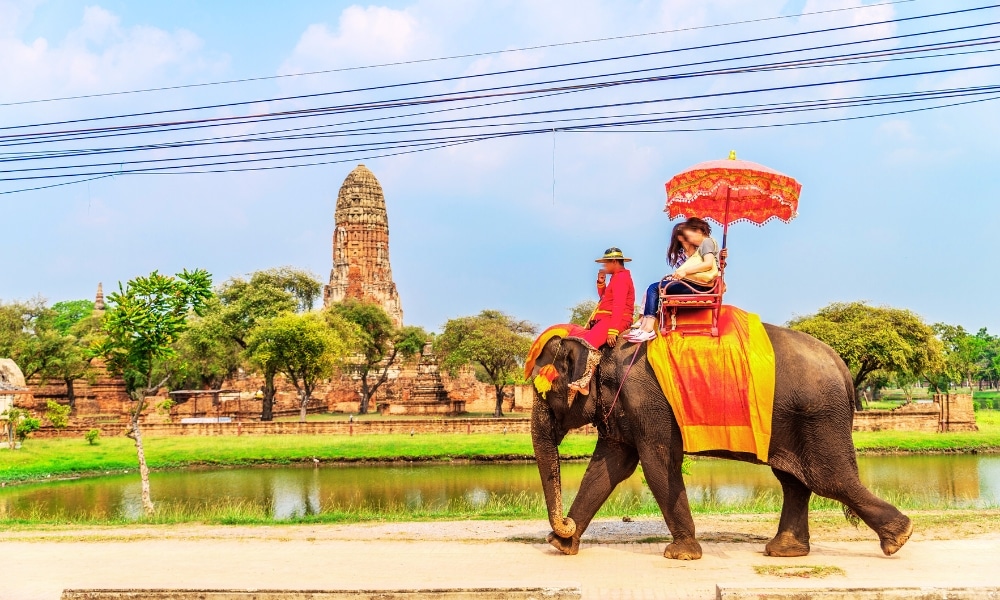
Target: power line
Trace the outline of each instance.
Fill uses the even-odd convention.
[[[479,88],[463,92],[464,96],[455,97],[455,93],[401,97],[385,101],[375,101],[358,104],[337,105],[239,116],[216,117],[157,123],[145,123],[66,131],[7,134],[0,136],[0,145],[11,145],[12,141],[20,140],[45,141],[40,138],[81,139],[73,136],[87,136],[94,137],[94,133],[117,131],[133,134],[143,134],[152,129],[161,130],[197,128],[202,124],[213,126],[233,124],[241,125],[258,121],[321,116],[332,113],[342,113],[402,107],[423,104],[422,100],[436,100],[454,102],[487,97],[492,98],[498,95],[469,96],[481,92],[522,88],[529,85],[569,82],[634,73],[638,73],[737,60],[778,55],[920,36],[996,25],[1000,22],[986,23],[863,40],[751,55],[744,57],[727,58],[654,68],[583,76],[523,84]],[[529,90],[521,93],[546,95],[580,91],[605,87],[616,82],[601,82],[590,86],[580,86],[539,91]],[[684,76],[680,75],[648,80],[660,81]],[[982,40],[990,40],[995,38],[988,37],[954,42]],[[395,119],[399,115],[378,118],[383,119]]]
[[[155,172],[131,173],[147,175],[176,175],[263,171],[328,165],[348,162],[363,161],[433,150],[507,136],[496,135],[470,140],[465,140],[448,144],[411,150],[343,159],[294,164],[191,171]],[[726,127],[711,127],[692,129],[649,130],[621,130],[625,133],[679,133],[770,128],[833,123],[897,115],[932,110],[1000,99],[1000,94],[989,98],[950,104],[914,109],[884,112],[875,114],[819,120],[774,124]],[[4,191],[0,193],[2,195],[38,190],[111,177],[121,174],[125,175],[130,173],[113,173],[104,175],[55,184]],[[573,133],[606,133],[615,131],[604,129],[571,129],[565,131]],[[550,132],[552,129],[545,129],[540,132]]]
[[[57,177],[78,177],[108,174],[153,174],[164,171],[218,166],[222,165],[296,159],[344,153],[343,146],[309,148],[307,149],[297,148],[283,152],[298,152],[336,148],[334,151],[292,156],[282,156],[221,161],[159,167],[147,167],[124,170],[120,168],[112,171],[96,171],[72,174],[34,175],[0,178],[0,181],[18,181],[42,179]],[[779,91],[824,85],[837,85],[897,77],[923,75],[934,73],[953,72],[1000,66],[999,64],[966,67],[925,72],[846,80],[751,90],[740,92],[720,93],[716,96],[767,91]],[[132,161],[141,164],[171,162],[171,161],[228,158],[238,156],[257,155],[283,151],[231,153],[204,157],[184,157],[173,159],[154,159],[146,161]],[[401,144],[405,146],[429,144],[455,139],[438,137],[420,140],[407,140],[387,143]],[[516,135],[509,132],[483,134],[481,138],[486,139]],[[534,130],[515,133],[521,135],[551,131],[551,126]],[[582,126],[559,128],[560,131],[566,130],[583,129],[590,127],[607,127],[606,123],[595,126]],[[78,165],[64,168],[88,168],[101,165]],[[461,136],[462,141],[471,141],[471,135]],[[47,170],[50,168],[38,168],[31,171]],[[636,123],[620,123],[616,126],[621,126]],[[117,162],[104,165],[121,165]],[[375,144],[370,143],[363,145],[370,146]]]
[[[495,120],[543,114],[549,111],[531,111],[527,112],[469,117],[449,120],[399,124],[376,127],[368,127],[286,136],[266,137],[266,133],[250,134],[259,136],[246,139],[233,139],[225,137],[208,138],[200,141],[173,142],[114,148],[69,150],[65,151],[44,151],[33,153],[22,153],[0,159],[0,163],[61,159],[115,153],[173,149],[210,145],[308,140],[321,138],[422,132],[501,126],[505,123],[478,125],[461,124],[486,120]],[[839,66],[843,64],[869,64],[874,61],[837,62],[831,65],[826,62],[832,59],[881,56],[877,61],[909,60],[920,58],[938,58],[957,55],[965,53],[935,54],[924,56],[883,57],[933,49],[968,47],[972,45],[1000,43],[1000,38],[994,37],[972,42],[950,42],[884,51],[856,53],[831,57],[821,57],[793,63],[775,63],[780,70],[791,64],[791,68],[813,68],[817,66]],[[105,166],[111,164],[139,164],[147,161],[122,161],[84,165],[88,166]],[[575,107],[567,110],[593,110],[604,106],[592,105],[583,107]],[[599,117],[575,117],[571,119],[550,120],[545,122],[571,121]],[[745,68],[751,72],[759,72],[762,65],[755,65]],[[164,160],[189,160],[193,158],[206,158],[188,156]],[[10,172],[41,170],[45,168],[8,170]],[[73,164],[49,169],[63,169],[76,168]],[[994,52],[998,49],[992,49],[978,52]],[[252,154],[260,152],[252,151],[243,154]]]
[[[893,0],[879,3],[809,12],[791,15],[785,15],[658,31],[539,45],[508,49],[470,53],[440,57],[366,65],[279,75],[254,77],[210,82],[81,95],[0,103],[0,107],[53,102],[134,94],[243,83],[362,70],[395,66],[401,66],[512,53],[576,45],[596,43],[702,30],[748,24],[866,9],[914,2],[915,0]]]
[[[782,70],[786,68],[809,68],[886,62],[924,58],[939,58],[964,54],[960,52],[888,58],[897,55],[1000,43],[1000,37],[994,36],[912,46],[883,51],[869,51],[812,58],[780,63],[766,63],[741,67],[738,72],[760,72],[766,69]],[[4,162],[58,158],[138,151],[157,150],[219,144],[270,141],[283,141],[329,136],[330,132],[314,133],[284,136],[266,137],[267,131],[254,134],[241,134],[237,136],[218,136],[193,140],[108,148],[55,151],[23,152],[14,154],[8,158],[0,158],[0,163]],[[467,117],[450,120],[419,123],[408,123],[343,130],[337,132],[385,133],[389,130],[400,128],[478,120],[484,117]],[[738,71],[727,69],[721,71],[699,73],[704,75],[727,74]],[[492,115],[486,118],[504,118],[510,116],[521,116],[523,112],[504,115]],[[856,61],[857,58],[875,58],[875,61]],[[329,128],[337,125],[325,125],[320,127]],[[987,50],[982,52],[991,52],[996,50]]]
[[[9,130],[138,117],[232,107],[312,98],[435,83],[443,83],[478,78],[593,64],[612,61],[634,59],[689,51],[700,50],[767,41],[849,30],[880,25],[900,23],[924,19],[962,14],[998,8],[1000,4],[983,6],[936,13],[798,32],[685,47],[681,48],[586,60],[468,75],[391,84],[335,91],[204,105],[191,107],[150,111],[21,125],[0,127],[0,130]]]

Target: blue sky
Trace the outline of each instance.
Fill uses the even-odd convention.
[[[637,287],[662,276],[669,223],[663,213],[664,183],[676,172],[703,160],[725,157],[730,150],[796,177],[803,185],[800,216],[790,224],[736,225],[730,231],[729,301],[778,324],[834,301],[863,300],[913,309],[927,319],[1000,330],[996,299],[1000,293],[995,257],[1000,253],[1000,170],[997,166],[1000,103],[988,103],[832,124],[735,131],[675,133],[560,133],[484,142],[408,156],[365,161],[385,188],[391,228],[391,258],[407,322],[437,330],[448,318],[495,307],[543,325],[564,320],[570,306],[593,295],[594,258],[609,245],[621,246],[631,257]],[[521,2],[423,1],[357,5],[337,2],[40,2],[0,0],[0,102],[321,70],[705,25],[861,5],[859,0],[741,2],[734,0]],[[340,183],[353,163],[258,173],[117,178],[0,197],[2,220],[0,298],[7,300],[41,295],[52,301],[92,296],[98,280],[108,288],[137,274],[204,267],[218,280],[270,266],[295,265],[328,279],[334,204]],[[946,10],[976,3],[915,1],[854,11],[600,43],[253,83],[54,103],[0,107],[0,125],[230,101],[464,74],[690,45]],[[918,77],[900,89],[997,83],[997,70]],[[656,94],[705,93],[738,83],[666,83]],[[873,76],[889,67],[866,65],[837,70],[837,76]],[[855,84],[829,94],[876,92],[878,84]],[[949,64],[982,64],[997,61],[989,54],[958,59]],[[907,31],[907,25],[884,25],[878,35]],[[626,102],[634,92],[617,91],[605,96]],[[796,75],[766,75],[776,82],[795,81]],[[1000,10],[974,18],[999,20]]]

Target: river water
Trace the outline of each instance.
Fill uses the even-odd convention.
[[[335,506],[404,506],[415,509],[432,509],[460,499],[472,507],[485,505],[493,496],[511,494],[541,495],[539,475],[534,464],[444,464],[329,466],[166,471],[151,474],[154,501],[208,505],[225,501],[242,501],[264,506],[274,518],[281,519],[317,513]],[[859,456],[860,475],[867,486],[886,498],[942,508],[949,507],[986,508],[1000,506],[1000,456],[981,455]],[[0,518],[75,516],[137,516],[140,512],[138,473],[13,486],[0,489]],[[702,459],[692,462],[686,484],[692,504],[735,505],[765,494],[780,494],[780,487],[767,467],[729,461]],[[567,499],[574,495],[586,467],[585,461],[563,464],[563,478]],[[650,496],[639,472],[615,491],[618,496]]]

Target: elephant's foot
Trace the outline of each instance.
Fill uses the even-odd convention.
[[[809,555],[810,547],[807,537],[805,541],[797,539],[791,531],[781,531],[765,547],[765,555],[773,557],[796,557]]]
[[[908,540],[912,534],[913,528],[911,520],[903,514],[900,519],[896,519],[886,526],[883,531],[879,533],[881,544],[881,548],[886,556],[890,556],[896,553]]]
[[[580,542],[578,537],[574,536],[570,538],[563,538],[558,536],[552,531],[547,537],[547,541],[555,548],[564,554],[569,555],[576,555],[579,551]]]
[[[686,538],[688,539],[676,540],[666,546],[663,556],[666,558],[680,560],[696,560],[702,558],[702,549],[700,544],[695,538]]]

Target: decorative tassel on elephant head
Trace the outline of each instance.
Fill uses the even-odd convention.
[[[542,367],[537,376],[533,379],[534,386],[543,399],[546,399],[547,392],[551,390],[553,381],[558,377],[558,372],[554,366],[550,364]]]

